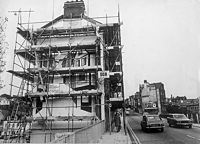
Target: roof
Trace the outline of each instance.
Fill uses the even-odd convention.
[[[55,23],[56,23],[60,20],[64,18],[62,17],[65,15],[61,15],[59,16],[53,20],[41,27],[42,28],[46,28],[50,26]]]
[[[197,99],[185,99],[187,100],[182,100],[181,102],[181,100],[178,102],[176,103],[182,106],[186,106],[195,105],[199,105],[199,100]]]
[[[151,83],[150,86],[154,86],[158,89],[163,87],[164,86],[163,83],[159,82],[157,83]]]
[[[164,88],[164,84],[161,82],[153,83],[145,82],[147,83],[149,87],[155,87],[157,89]],[[144,88],[144,84],[140,84],[140,89]]]
[[[4,94],[0,95],[1,99],[2,98],[12,99],[13,98],[9,95],[7,94]]]
[[[41,28],[45,28],[49,27],[63,19],[65,19],[64,16],[65,15],[61,15],[59,16],[53,20],[41,27]],[[84,15],[83,14],[82,19],[83,19],[89,22],[94,25],[101,25],[102,23],[95,20],[94,19]]]

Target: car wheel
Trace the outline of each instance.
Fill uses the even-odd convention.
[[[192,125],[189,125],[189,128],[192,128]]]
[[[161,132],[165,131],[164,130],[164,128],[161,128]]]
[[[171,127],[171,124],[169,124],[169,127]]]

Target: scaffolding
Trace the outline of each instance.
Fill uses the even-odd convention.
[[[117,108],[123,108],[124,95],[122,63],[122,50],[120,30],[121,25],[119,16],[105,17],[100,17],[107,20],[105,25],[93,18],[84,15],[84,1],[73,1],[71,2],[66,2],[64,6],[64,14],[58,17],[39,28],[35,28],[34,24],[43,22],[30,22],[30,9],[29,14],[28,23],[22,23],[20,12],[19,14],[13,64],[13,69],[8,71],[12,74],[10,95],[19,98],[25,98],[22,102],[29,103],[30,109],[24,113],[19,114],[19,108],[21,105],[21,101],[14,106],[12,115],[6,123],[18,123],[18,132],[12,132],[14,128],[8,125],[4,133],[4,142],[17,142],[38,142],[47,143],[53,141],[58,133],[62,131],[69,133],[99,120],[106,120],[107,127],[109,127],[111,114]],[[72,5],[79,9],[78,14],[71,11],[69,11]],[[117,23],[108,23],[108,18],[117,18]],[[57,27],[58,23],[61,23],[65,26]],[[113,102],[113,98],[118,100]],[[42,141],[34,141],[34,139],[40,140]],[[81,123],[82,126],[76,126]],[[29,128],[25,125],[29,124]],[[13,136],[17,134],[17,138]]]

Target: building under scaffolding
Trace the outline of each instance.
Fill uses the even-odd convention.
[[[45,143],[53,141],[58,134],[64,132],[72,132],[85,126],[100,120],[105,120],[107,130],[108,130],[112,113],[117,108],[122,108],[122,104],[124,99],[123,88],[123,81],[122,60],[121,49],[122,51],[120,32],[120,25],[119,15],[114,17],[117,21],[113,23],[108,23],[109,17],[105,17],[107,23],[103,23],[85,15],[85,6],[83,0],[79,1],[70,1],[64,3],[64,14],[58,17],[39,28],[30,27],[30,23],[24,25],[18,21],[17,33],[14,53],[13,70],[8,70],[12,74],[11,89],[11,95],[25,98],[25,102],[32,106],[28,112],[20,113],[24,116],[19,116],[18,110],[21,105],[21,100],[17,103],[11,116],[7,123],[13,124],[18,123],[15,128],[8,126],[4,132],[5,142],[11,142],[11,138],[17,133],[16,128],[21,131],[19,136],[28,137],[30,142],[38,142]],[[26,114],[26,120],[23,119]],[[16,95],[16,90],[18,94]],[[29,130],[27,134],[27,129]]]

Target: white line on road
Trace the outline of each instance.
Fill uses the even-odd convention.
[[[186,135],[189,137],[200,141],[200,139],[197,138],[189,135]]]
[[[134,132],[130,126],[128,122],[128,120],[126,120],[126,123],[127,127],[130,131],[133,137],[135,143],[137,144],[141,144],[141,143],[139,139]]]

